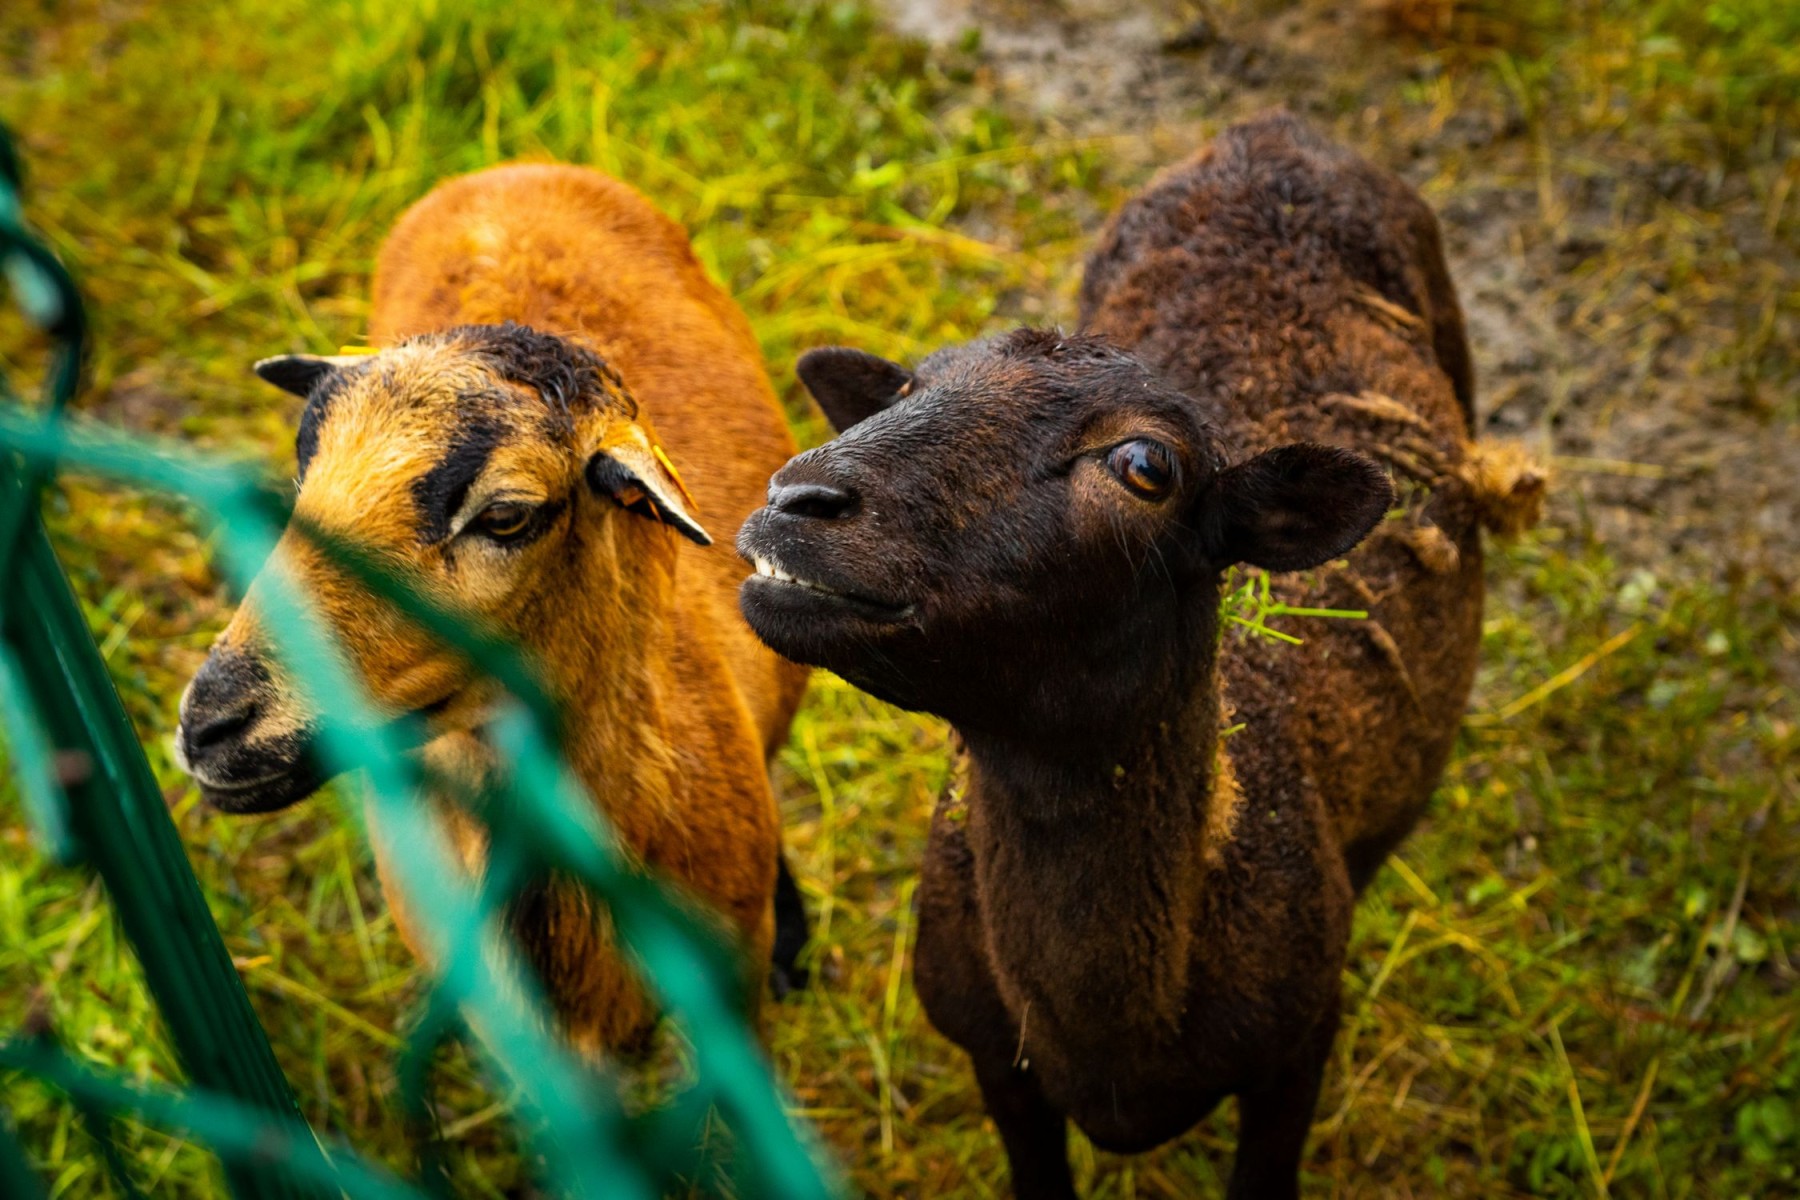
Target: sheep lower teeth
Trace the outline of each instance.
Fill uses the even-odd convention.
[[[793,584],[829,595],[841,595],[841,593],[810,580],[795,577],[764,559],[758,558],[753,562],[758,575]]]

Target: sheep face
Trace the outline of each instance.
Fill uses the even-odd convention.
[[[575,344],[516,325],[465,327],[415,338],[376,355],[336,359],[286,357],[257,364],[262,377],[308,398],[296,440],[299,481],[293,523],[182,698],[177,751],[210,802],[228,811],[266,811],[302,799],[326,778],[312,751],[315,713],[272,654],[261,614],[265,576],[277,574],[318,610],[381,711],[392,716],[421,715],[434,736],[478,727],[493,696],[468,664],[329,562],[305,529],[342,537],[440,603],[467,614],[488,632],[549,654],[545,641],[575,593],[630,604],[620,581],[631,556],[674,555],[660,524],[703,544],[707,541],[677,478],[637,416],[636,405],[609,367]]]
[[[772,480],[768,505],[743,525],[737,548],[757,569],[740,592],[743,612],[760,637],[783,655],[834,670],[881,698],[948,717],[965,731],[1012,733],[1101,732],[1110,720],[1137,720],[1190,663],[1213,654],[1220,571],[1241,560],[1278,570],[1307,568],[1347,552],[1379,520],[1393,494],[1383,471],[1351,452],[1313,445],[1282,446],[1230,468],[1203,404],[1160,383],[1140,362],[1096,339],[1023,331],[934,354],[914,372],[854,350],[817,350],[800,361],[800,375],[843,435],[790,461]],[[1072,682],[1062,689],[1040,687],[1047,671]]]

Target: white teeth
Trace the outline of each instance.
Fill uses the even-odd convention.
[[[841,594],[816,582],[793,576],[785,570],[764,559],[756,558],[753,561],[757,575],[788,583],[832,595]]]

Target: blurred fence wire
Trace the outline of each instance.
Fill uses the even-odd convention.
[[[315,532],[311,536],[341,567],[504,684],[513,698],[492,726],[497,749],[512,770],[479,797],[456,793],[455,780],[422,777],[408,732],[375,713],[323,626],[299,599],[271,579],[267,628],[285,631],[276,652],[325,717],[318,748],[331,768],[363,771],[375,824],[409,853],[395,857],[398,885],[440,971],[398,1066],[403,1104],[418,1122],[426,1121],[429,1066],[437,1046],[466,1027],[515,1104],[522,1135],[552,1194],[574,1197],[655,1197],[675,1187],[714,1191],[726,1176],[738,1196],[825,1200],[836,1191],[790,1122],[757,1040],[741,1012],[739,966],[714,932],[627,860],[557,750],[556,714],[516,653],[481,636],[346,545]],[[102,877],[192,1085],[184,1090],[134,1088],[59,1051],[48,1028],[29,1029],[0,1044],[0,1069],[35,1077],[65,1092],[88,1121],[122,1194],[136,1195],[105,1128],[115,1115],[182,1132],[219,1156],[233,1195],[248,1199],[343,1195],[384,1199],[442,1194],[440,1176],[405,1181],[340,1145],[322,1143],[303,1120],[202,896],[164,802],[38,516],[39,494],[56,469],[66,467],[181,496],[216,525],[219,567],[238,588],[246,587],[283,529],[287,509],[255,476],[126,437],[75,428],[63,416],[78,383],[86,327],[70,277],[23,223],[18,159],[0,130],[0,267],[22,314],[50,340],[42,401],[27,407],[0,384],[0,650],[0,721],[20,799],[44,852],[62,863],[86,863]],[[549,874],[581,882],[608,911],[620,940],[692,1048],[692,1081],[663,1105],[627,1113],[613,1069],[586,1061],[558,1038],[543,995],[501,931],[503,910],[522,885]],[[421,790],[428,783],[481,819],[490,812],[490,865],[482,880],[467,879]],[[0,1193],[25,1197],[43,1194],[0,1110]],[[729,1136],[716,1148],[715,1118]]]

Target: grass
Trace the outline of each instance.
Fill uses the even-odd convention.
[[[248,377],[255,357],[357,341],[374,247],[399,211],[442,176],[522,155],[592,163],[639,184],[693,231],[704,261],[748,311],[803,438],[823,437],[791,378],[800,348],[843,339],[895,357],[1020,320],[1068,320],[1079,255],[1099,216],[1144,179],[1164,144],[1142,128],[1077,139],[997,91],[973,41],[935,50],[888,36],[858,7],[747,0],[721,7],[407,3],[377,14],[343,1],[249,0],[234,6],[27,0],[0,11],[0,117],[24,135],[33,215],[80,277],[96,317],[89,412],[289,471],[294,405]],[[1494,556],[1484,669],[1466,731],[1432,814],[1364,900],[1346,982],[1345,1021],[1305,1169],[1319,1195],[1759,1196],[1800,1193],[1800,749],[1794,704],[1800,601],[1777,573],[1710,569],[1612,532],[1601,477],[1573,462],[1543,530]],[[1606,224],[1546,304],[1596,352],[1643,346],[1650,373],[1793,434],[1796,327],[1795,16],[1777,0],[1737,5],[1596,3],[1502,7],[1443,3],[1327,81],[1322,119],[1389,162],[1471,114],[1504,131],[1494,142],[1439,149],[1416,177],[1441,205],[1499,186],[1527,188],[1537,210],[1520,227],[1528,260]],[[393,1165],[406,1164],[392,1061],[417,982],[380,899],[361,837],[334,795],[256,822],[204,813],[167,755],[175,697],[230,608],[181,505],[73,480],[52,503],[52,527],[245,979],[308,1116]],[[909,984],[910,900],[926,820],[946,769],[946,731],[821,677],[777,769],[797,866],[817,919],[817,982],[774,1015],[775,1065],[861,1190],[876,1197],[1001,1193],[1005,1164],[962,1059],[925,1024]],[[36,858],[9,791],[0,813],[0,1031],[40,1001],[81,1055],[141,1079],[174,1078],[173,1060],[103,896],[87,878]],[[1168,1148],[1130,1160],[1075,1147],[1080,1181],[1097,1198],[1217,1193],[1232,1137],[1225,1112]],[[468,1195],[504,1195],[524,1176],[504,1113],[465,1058],[451,1059],[441,1087],[456,1179]],[[112,1195],[67,1105],[8,1080],[0,1091],[58,1196]],[[138,1184],[154,1195],[218,1195],[208,1157],[180,1140],[128,1125],[121,1131]],[[35,366],[29,341],[0,327],[0,365],[15,376]],[[1575,363],[1536,414],[1553,429],[1560,395],[1595,384]],[[1432,69],[1382,76],[1417,36]],[[1186,113],[1188,145],[1226,114]]]

